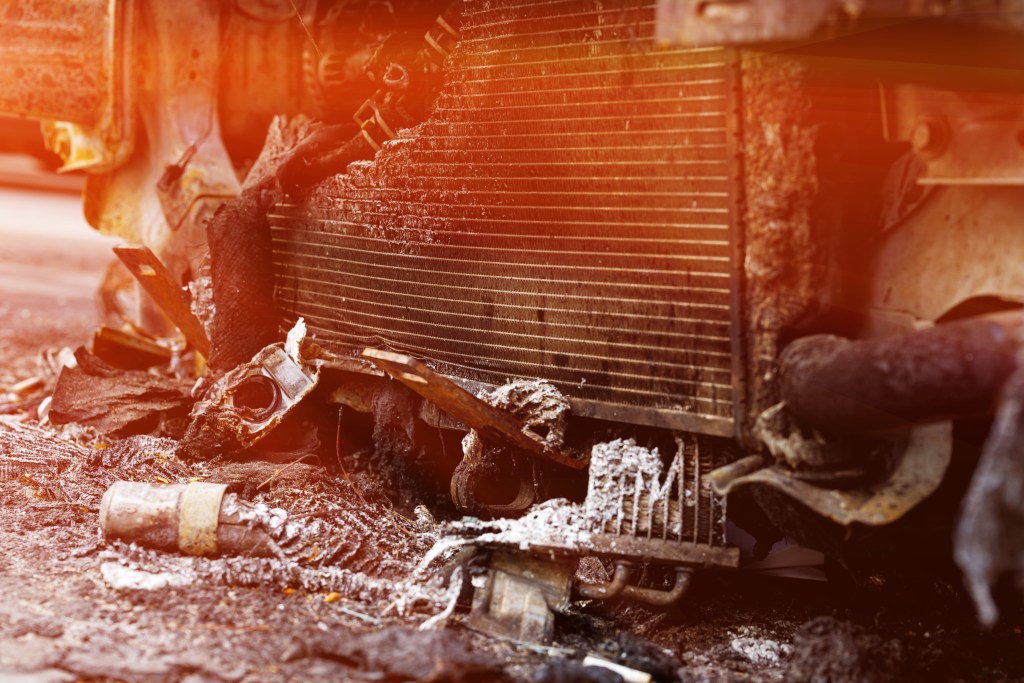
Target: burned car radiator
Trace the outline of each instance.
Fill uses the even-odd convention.
[[[732,437],[740,376],[733,368],[736,346],[738,245],[735,238],[736,132],[736,65],[725,50],[661,48],[654,43],[654,2],[514,1],[466,2],[462,39],[447,64],[445,85],[428,121],[384,146],[372,162],[357,163],[295,202],[277,205],[271,217],[277,303],[288,320],[302,315],[321,343],[335,353],[355,356],[363,347],[387,348],[416,356],[452,378],[496,386],[517,377],[548,379],[569,397],[575,414]]]

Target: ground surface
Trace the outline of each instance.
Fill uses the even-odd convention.
[[[500,670],[515,679],[579,680],[579,671],[549,666],[560,658],[594,650],[658,672],[661,679],[774,681],[1024,680],[1024,639],[1013,621],[987,634],[975,629],[970,605],[949,580],[876,578],[856,586],[843,582],[824,584],[731,576],[701,577],[687,602],[668,613],[621,606],[593,607],[560,622],[557,644],[567,650],[542,652],[494,642],[460,627],[457,617],[442,631],[393,630],[418,626],[430,615],[413,611],[403,618],[388,600],[369,600],[347,595],[328,603],[329,580],[313,589],[286,590],[290,582],[271,573],[263,580],[206,572],[192,573],[186,585],[140,590],[111,588],[102,566],[145,567],[161,559],[99,542],[96,496],[82,488],[80,501],[50,497],[31,476],[14,478],[10,471],[0,481],[0,681],[125,680],[129,681],[424,680],[497,680]],[[108,242],[90,233],[81,220],[76,196],[0,190],[0,389],[36,373],[39,351],[85,343],[96,323],[93,290],[108,260]],[[23,418],[0,426],[0,459],[28,448],[46,448],[52,436]],[[97,483],[124,473],[103,474],[100,460],[90,470]],[[189,474],[165,462],[169,477]],[[82,460],[89,446],[67,456]],[[293,485],[294,503],[306,495]]]

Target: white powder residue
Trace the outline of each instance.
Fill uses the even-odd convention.
[[[567,399],[555,386],[545,381],[518,379],[481,396],[482,400],[493,406],[509,412],[523,422],[524,430],[531,432],[542,439],[548,448],[556,449],[561,447],[567,425],[568,414],[570,407]]]
[[[574,548],[589,543],[591,535],[588,529],[583,508],[564,499],[552,499],[534,506],[528,514],[521,518],[513,520],[495,520],[489,524],[493,527],[498,527],[498,531],[478,536],[473,542],[486,545],[492,543],[507,546],[515,546],[524,551],[533,546],[557,546]]]
[[[619,440],[595,445],[591,451],[590,480],[585,505],[586,515],[594,526],[594,530],[635,535],[646,535],[658,529],[667,530],[669,534],[677,536],[681,533],[682,522],[678,512],[680,499],[691,492],[684,488],[682,478],[684,450],[681,445],[666,475],[659,450],[639,447],[633,439]]]
[[[758,665],[765,665],[778,664],[792,653],[792,646],[771,639],[751,637],[736,637],[730,643],[730,648],[753,664]]]

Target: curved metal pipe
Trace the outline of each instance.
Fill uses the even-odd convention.
[[[631,586],[627,586],[623,592],[623,597],[656,606],[666,607],[672,605],[683,597],[688,591],[691,585],[693,571],[688,568],[677,568],[675,582],[672,588],[667,591]]]
[[[584,599],[606,600],[616,598],[628,588],[629,568],[626,564],[618,563],[611,581],[603,583],[591,583],[579,582],[576,586],[577,593]]]
[[[1024,343],[1024,315],[1009,313],[939,325],[935,327],[877,339],[850,340],[828,335],[808,336],[792,342],[779,357],[781,394],[789,412],[801,423],[828,433],[862,433],[866,430],[883,430],[918,422],[989,413],[1002,386],[1016,364],[1015,355]]]

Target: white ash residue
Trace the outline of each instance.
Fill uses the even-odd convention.
[[[208,338],[211,338],[213,321],[216,311],[213,294],[212,277],[210,273],[210,266],[207,258],[200,266],[199,274],[187,284],[190,297],[190,310],[200,322]]]
[[[304,320],[301,316],[287,334],[284,349],[285,353],[297,364],[301,364],[305,361],[301,356],[300,349],[301,345],[305,338],[307,333],[307,328]]]
[[[529,513],[518,519],[500,519],[485,521],[469,518],[446,525],[444,534],[421,561],[420,572],[430,566],[437,558],[448,556],[453,550],[466,546],[497,546],[525,551],[550,547],[581,548],[590,544],[592,534],[588,530],[583,507],[564,499],[552,499],[534,506]]]
[[[682,479],[684,451],[682,442],[666,474],[659,450],[638,446],[634,440],[620,440],[594,445],[591,454],[589,490],[582,505],[563,499],[548,500],[535,506],[521,519],[502,519],[484,522],[471,517],[447,526],[448,536],[442,538],[427,557],[427,562],[453,548],[469,544],[514,547],[524,551],[531,548],[558,547],[578,549],[589,544],[594,534],[617,533],[640,535],[668,530],[668,535],[680,536],[682,525],[679,501],[692,494]],[[479,440],[470,435],[462,443],[470,452],[479,447]]]
[[[462,585],[458,571],[450,578],[443,572],[433,572],[428,575],[418,574],[399,580],[369,575],[340,566],[309,566],[298,561],[238,556],[215,558],[197,557],[161,552],[115,541],[108,549],[100,553],[101,573],[105,582],[113,588],[124,590],[157,590],[191,585],[197,582],[246,587],[273,586],[298,589],[311,593],[339,593],[348,600],[361,603],[367,612],[383,618],[390,614],[402,618],[418,615],[428,618],[428,628],[445,620],[444,613],[451,608],[453,593],[458,594],[453,584]]]
[[[186,574],[166,571],[152,572],[125,565],[112,561],[101,563],[100,572],[105,582],[114,589],[123,590],[159,590],[167,588],[176,588],[190,585],[193,578]]]
[[[480,398],[491,405],[511,413],[523,423],[524,431],[528,431],[541,438],[546,446],[551,449],[559,448],[563,443],[570,406],[568,401],[555,386],[546,381],[517,379],[488,393],[481,395]]]
[[[673,492],[677,502],[684,499],[688,492],[682,479],[684,449],[681,445],[666,474],[659,450],[641,447],[632,439],[618,440],[595,445],[591,452],[589,485],[584,507],[593,530],[620,533],[638,534],[659,527],[678,537],[681,532],[682,521],[677,512],[673,513]]]
[[[221,514],[250,528],[263,531],[270,540],[272,553],[280,560],[300,562],[316,567],[344,566],[351,570],[393,576],[402,574],[409,567],[406,561],[380,553],[369,552],[367,539],[380,538],[380,530],[373,527],[359,515],[337,510],[322,510],[316,515],[291,515],[283,508],[270,506],[265,503],[240,500],[236,494],[230,493],[224,497],[221,507]]]
[[[779,664],[792,653],[792,646],[768,638],[746,637],[736,637],[731,640],[730,649],[751,663],[759,666]]]
[[[564,499],[553,499],[534,506],[528,514],[516,520],[496,520],[492,523],[501,530],[477,537],[477,542],[516,546],[525,551],[535,544],[573,547],[588,544],[591,536],[583,508]]]

